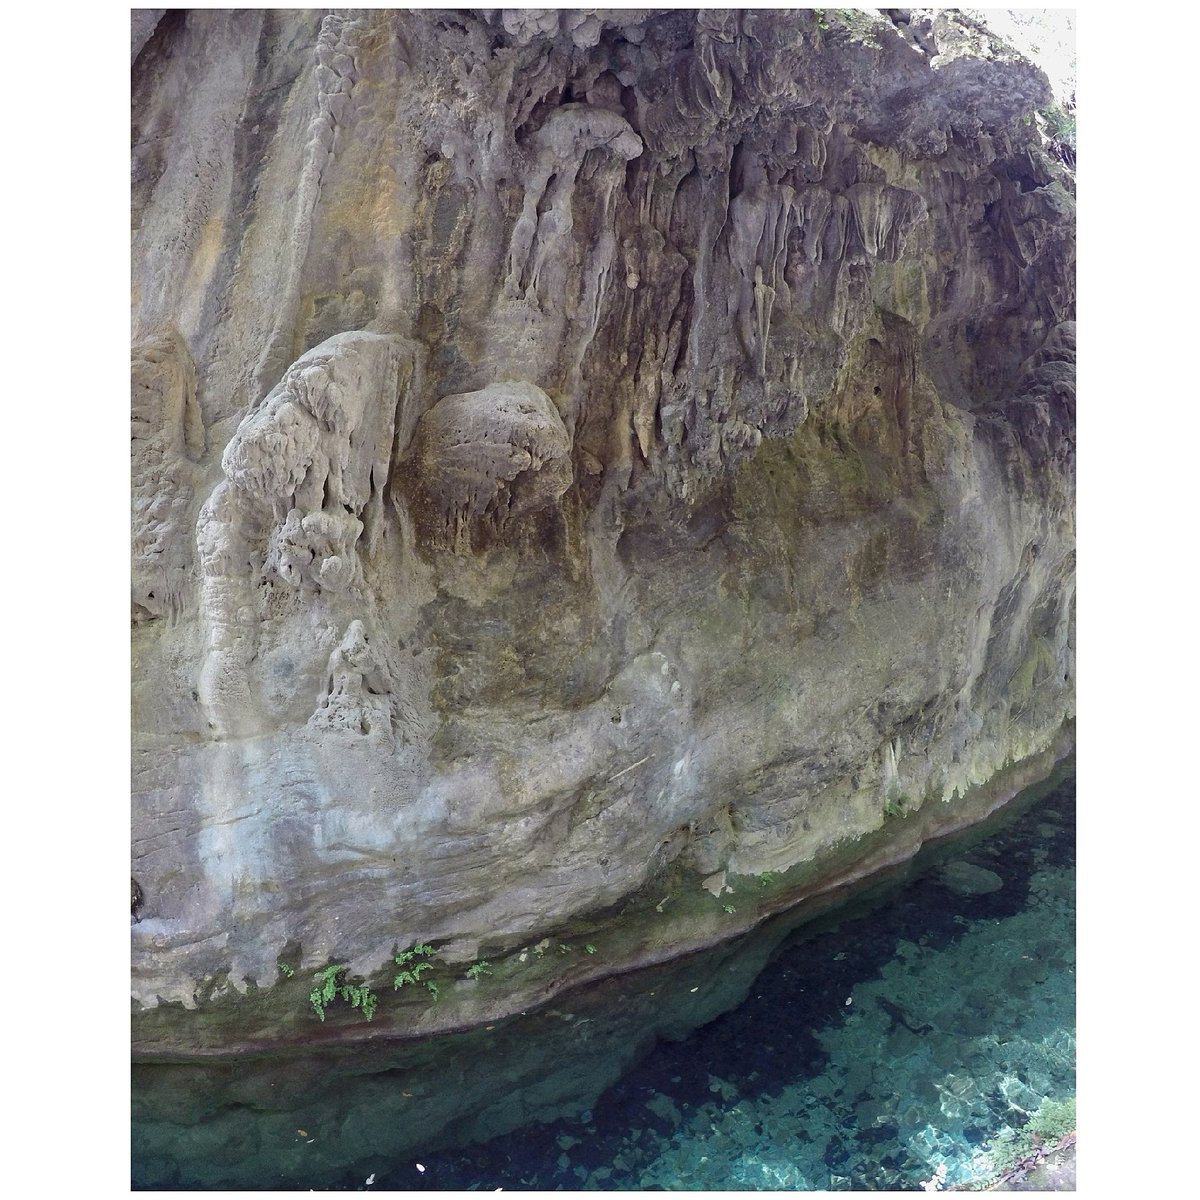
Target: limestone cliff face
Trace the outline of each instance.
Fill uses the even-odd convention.
[[[1074,198],[1071,174],[1044,149],[1033,113],[1050,98],[1041,72],[954,14],[846,18],[814,12],[572,10],[199,12],[142,15],[133,32],[133,872],[143,892],[134,938],[134,997],[145,1006],[273,983],[285,944],[313,970],[334,958],[366,977],[402,946],[435,941],[448,962],[502,956],[646,895],[650,920],[639,946],[660,956],[727,936],[755,918],[738,880],[766,872],[816,885],[899,812],[945,811],[1007,768],[1052,756],[1073,713]],[[625,966],[617,937],[602,969]]]

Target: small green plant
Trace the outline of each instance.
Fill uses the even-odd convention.
[[[596,954],[596,949],[594,945],[589,943],[585,945],[585,950],[587,954],[592,955]]]
[[[770,871],[764,871],[759,874],[758,878],[761,886],[765,888],[771,886],[775,881],[775,874]]]
[[[347,970],[348,966],[335,964],[324,969],[315,976],[321,984],[310,993],[310,1002],[321,1021],[325,1021],[325,1011],[335,998],[339,997],[361,1012],[368,1022],[373,1018],[378,998],[366,984],[356,985],[342,982],[341,977]]]
[[[727,903],[722,906],[724,912],[733,915],[736,911],[735,907],[731,904]]]
[[[480,978],[481,976],[493,974],[490,964],[485,960],[481,960],[468,967],[466,973],[467,978],[475,980]]]
[[[349,985],[343,989],[343,998],[348,994],[352,1007],[359,1008],[367,1021],[372,1020],[378,999],[377,995],[371,992],[369,987],[365,984],[361,986]]]
[[[431,980],[422,980],[421,975],[433,969],[433,965],[427,961],[416,961],[421,958],[428,959],[434,955],[434,948],[428,944],[422,944],[397,953],[394,957],[395,964],[403,968],[394,978],[394,990],[398,990],[408,984],[417,985],[422,983],[436,1001],[439,993],[438,985]]]
[[[1074,1097],[1058,1103],[1045,1097],[1020,1131],[1010,1138],[992,1146],[990,1154],[995,1171],[1002,1175],[1009,1171],[1024,1159],[1032,1155],[1039,1144],[1052,1145],[1057,1142],[1066,1134],[1074,1130],[1076,1122],[1076,1101]]]
[[[1077,146],[1077,132],[1075,111],[1056,103],[1039,110],[1043,133],[1053,152],[1070,166],[1074,165]]]
[[[1032,1133],[1036,1133],[1046,1142],[1057,1141],[1076,1128],[1076,1099],[1072,1097],[1058,1103],[1045,1097],[1028,1122],[1028,1127]]]
[[[287,979],[293,978],[295,973],[294,969],[283,961],[280,961],[276,963],[279,970]]]
[[[339,976],[347,968],[335,965],[327,968],[315,977],[321,981],[321,986],[313,990],[310,994],[310,1002],[321,1021],[325,1021],[325,1008],[335,997],[338,985],[337,981]]]
[[[559,943],[558,947],[560,954],[566,954],[572,952],[573,947],[568,944],[563,944]]]
[[[1077,127],[1075,114],[1058,104],[1053,104],[1039,111],[1047,132],[1052,139],[1065,141],[1074,147]]]

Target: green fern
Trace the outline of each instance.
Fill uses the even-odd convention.
[[[422,982],[432,991],[436,999],[436,988],[430,987],[429,981],[421,981],[421,974],[433,969],[433,963],[414,961],[419,957],[427,958],[434,955],[434,947],[428,944],[420,944],[408,950],[398,952],[394,957],[395,963],[405,969],[397,973],[394,979],[394,989],[397,990],[409,984],[416,985]]]
[[[432,945],[428,944],[421,944],[415,946],[408,950],[398,952],[395,957],[395,961],[398,965],[402,965],[411,961],[417,957],[432,957],[434,954],[434,949]]]
[[[321,985],[310,993],[309,1001],[319,1018],[323,1023],[327,1007],[338,996],[353,1007],[358,1009],[368,1021],[373,1019],[377,998],[366,984],[356,985],[341,982],[341,977],[348,968],[346,964],[335,964],[325,968],[315,976]]]
[[[317,977],[324,980],[321,992],[322,1000],[326,1005],[333,1000],[337,992],[339,978],[348,968],[344,965],[333,965],[324,969]]]
[[[320,985],[311,992],[309,998],[313,1008],[321,1021],[325,1021],[325,1009],[332,1001],[336,995],[339,977],[347,968],[343,965],[331,965],[317,974],[315,978],[319,981]]]
[[[398,989],[407,984],[418,984],[422,973],[432,969],[432,965],[427,963],[414,964],[410,969],[399,972],[394,979],[394,988]]]
[[[493,974],[489,962],[482,960],[471,965],[466,972],[467,977],[474,980],[479,978],[484,975],[489,975]]]
[[[347,985],[341,989],[341,996],[350,1002],[351,1006],[359,1009],[369,1022],[373,1017],[378,998],[370,990],[369,986]]]

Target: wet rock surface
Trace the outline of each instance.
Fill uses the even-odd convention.
[[[587,928],[597,975],[716,942],[752,925],[758,912],[703,881],[767,877],[780,904],[915,848],[913,829],[953,824],[1004,770],[1044,772],[1069,743],[1074,673],[1074,184],[1032,119],[1049,94],[1041,72],[965,18],[745,10],[175,11],[135,15],[133,46],[133,869],[142,893],[133,930],[134,1048],[151,1056],[238,1041],[357,1036],[366,1023],[319,1022],[300,996],[246,1025],[206,1025],[211,1005],[278,990],[281,959],[305,982],[332,961],[386,989],[395,951],[429,941],[455,975]],[[375,1020],[411,1034],[492,1020],[514,997],[463,986],[434,1015],[381,1001]]]
[[[950,890],[960,895],[983,895],[1000,889],[1003,885],[1003,880],[996,872],[964,862],[956,862],[948,865],[941,873],[941,880]]]

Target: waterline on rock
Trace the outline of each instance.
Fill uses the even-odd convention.
[[[135,1070],[135,1185],[143,1187],[362,1187],[370,1174],[376,1187],[410,1189],[914,1189],[944,1166],[947,1185],[983,1178],[994,1168],[992,1148],[1020,1128],[1042,1102],[1074,1095],[1074,782],[1070,777],[1042,800],[1019,799],[980,829],[929,848],[889,883],[798,929],[785,913],[744,938],[679,962],[605,982],[489,1029],[407,1045],[340,1048],[206,1067],[159,1064]]]
[[[1073,780],[1005,830],[917,880],[872,913],[839,921],[820,933],[804,929],[774,957],[744,1004],[678,1044],[661,1046],[599,1101],[586,1125],[565,1121],[502,1138],[467,1153],[432,1156],[427,1187],[641,1190],[911,1190],[940,1174],[949,1187],[992,1177],[1003,1149],[1045,1101],[1072,1098],[1075,1090]]]

